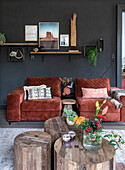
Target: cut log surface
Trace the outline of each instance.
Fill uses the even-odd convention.
[[[85,149],[82,145],[82,137],[79,133],[79,136],[77,136],[75,142],[72,142],[70,147],[66,147],[62,145],[62,138],[60,138],[55,142],[54,147],[54,156],[55,154],[54,161],[54,170],[83,170],[115,170],[115,154],[114,147],[108,144],[108,141],[104,139],[103,140],[101,149],[97,151],[89,151]]]
[[[14,169],[17,170],[50,170],[51,168],[51,139],[50,135],[44,132],[36,131],[28,131],[30,132],[25,132],[17,136],[14,141]]]
[[[44,131],[48,133],[48,135],[49,133],[52,139],[52,143],[54,142],[64,134],[68,133],[69,131],[69,129],[66,123],[63,119],[62,117],[53,117],[55,118],[51,118],[45,121],[44,126]]]

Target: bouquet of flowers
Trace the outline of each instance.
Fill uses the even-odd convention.
[[[104,128],[101,124],[103,118],[104,119],[106,118],[105,114],[106,114],[108,110],[108,106],[106,106],[103,110],[101,109],[104,104],[105,102],[106,104],[106,100],[105,99],[101,105],[100,105],[98,101],[96,103],[96,114],[94,116],[94,120],[86,118],[82,116],[78,117],[77,115],[73,118],[69,118],[71,119],[76,123],[77,127],[80,126],[82,130],[83,128],[85,132],[85,134],[83,140],[83,145],[86,146],[90,146],[88,145],[94,143],[97,147],[97,145],[102,143],[102,138],[101,131],[102,133]],[[108,144],[111,145],[115,146],[115,150],[118,150],[116,149],[121,148],[121,145],[125,143],[124,139],[119,135],[112,132],[111,134],[108,134],[104,136],[104,138],[108,138],[109,141]]]

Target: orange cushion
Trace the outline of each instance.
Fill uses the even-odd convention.
[[[110,93],[110,83],[109,78],[94,78],[90,79],[80,78],[76,78],[75,81],[75,95],[76,97],[80,97],[82,96],[82,92],[81,88],[83,87],[84,88],[96,88],[94,89],[103,88],[107,88],[108,96]]]
[[[104,100],[103,98],[97,98],[99,99],[95,98],[87,98],[85,99],[81,97],[77,97],[76,99],[77,103],[77,108],[78,106],[79,111],[88,111],[86,112],[91,111],[96,111],[96,105],[95,107],[96,101],[99,101],[100,105]],[[108,106],[108,112],[112,113],[115,112],[120,112],[120,109],[116,110],[115,109],[115,105],[111,103],[109,103],[111,102],[107,99],[106,103],[102,106],[102,109],[107,106]]]
[[[60,111],[61,109],[61,99],[58,97],[54,97],[50,99],[39,99],[27,100],[23,101],[22,105],[21,106],[22,111],[35,111],[33,112],[42,111]]]

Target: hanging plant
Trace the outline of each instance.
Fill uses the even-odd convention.
[[[87,56],[88,54],[88,57],[89,65],[92,61],[94,64],[95,67],[97,63],[97,48],[92,49],[94,48],[89,48],[88,51]]]
[[[5,35],[1,33],[0,34],[0,45],[4,45],[2,44],[6,42],[6,40]]]

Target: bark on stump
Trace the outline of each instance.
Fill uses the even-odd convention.
[[[51,139],[50,135],[44,132],[36,131],[28,131],[30,132],[25,132],[17,136],[14,141],[14,169],[17,170],[50,170],[51,168]]]
[[[80,135],[80,138],[76,137],[76,141],[71,143],[71,147],[66,147],[62,145],[62,139],[60,138],[55,142],[54,147],[54,170],[70,170],[68,169],[77,170],[83,170],[81,169],[90,170],[115,170],[115,154],[114,147],[110,145],[109,145],[107,140],[103,139],[102,147],[100,150],[96,151],[89,151],[85,149],[82,145],[82,140],[79,139],[83,138]]]

